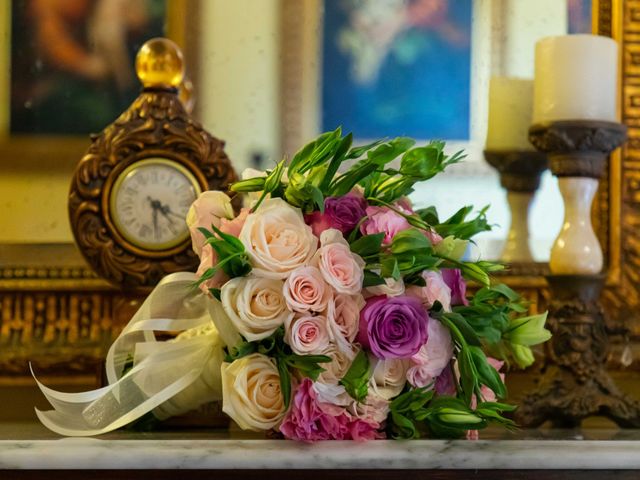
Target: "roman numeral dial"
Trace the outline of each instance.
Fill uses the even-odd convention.
[[[120,174],[114,185],[110,199],[111,217],[118,231],[127,241],[140,248],[157,251],[173,248],[187,240],[189,236],[186,220],[186,215],[191,204],[197,197],[201,190],[197,181],[191,172],[177,162],[161,158],[149,158],[132,164]]]

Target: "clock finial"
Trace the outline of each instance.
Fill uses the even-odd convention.
[[[184,75],[184,63],[182,53],[177,45],[169,39],[158,37],[147,41],[140,49],[137,55],[135,64],[137,76],[144,87],[177,88],[182,82]]]

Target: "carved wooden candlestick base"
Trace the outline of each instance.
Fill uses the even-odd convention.
[[[541,151],[548,153],[550,169],[559,179],[565,205],[565,223],[554,247],[550,267],[553,274],[547,277],[552,295],[549,307],[549,328],[554,335],[548,344],[542,378],[538,380],[539,389],[526,395],[515,418],[521,426],[536,427],[549,420],[557,427],[576,427],[585,418],[596,415],[605,416],[623,427],[640,427],[640,404],[620,392],[606,371],[608,340],[605,328],[605,313],[598,301],[606,276],[600,272],[602,265],[602,253],[590,223],[591,202],[609,153],[622,144],[626,136],[626,126],[617,123],[593,121],[564,121],[530,127],[530,141]]]
[[[501,186],[507,190],[507,197],[511,218],[510,226],[505,246],[500,257],[502,261],[511,263],[516,262],[532,262],[533,258],[528,244],[529,236],[528,222],[530,206],[535,193],[539,187],[541,174],[547,169],[547,159],[545,154],[536,151],[484,150],[485,160],[500,173]]]

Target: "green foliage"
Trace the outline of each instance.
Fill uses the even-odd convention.
[[[339,383],[344,386],[347,392],[353,398],[359,402],[365,401],[368,393],[368,383],[372,373],[371,366],[367,354],[362,350],[360,350],[351,365],[349,369]]]
[[[244,246],[240,240],[232,235],[226,234],[213,225],[211,226],[214,233],[202,227],[198,229],[206,237],[206,243],[212,246],[217,255],[218,263],[212,267],[206,270],[196,283],[197,286],[214,277],[217,272],[221,269],[231,278],[247,275],[252,269],[248,256],[245,251]]]
[[[473,206],[465,206],[459,210],[444,222],[440,222],[435,206],[417,210],[416,213],[419,217],[433,227],[437,233],[444,237],[452,236],[459,239],[466,240],[470,239],[477,234],[486,231],[490,231],[491,227],[488,222],[486,216],[489,206],[486,206],[479,211],[476,216],[470,219],[466,218],[473,212]]]
[[[275,359],[280,377],[280,384],[285,404],[288,408],[291,395],[291,371],[297,372],[300,376],[307,377],[315,381],[324,370],[319,364],[331,362],[331,357],[323,355],[299,355],[292,352],[290,348],[284,341],[284,327],[280,327],[274,334],[262,340],[251,342],[244,340],[234,347],[226,347],[224,360],[229,363],[248,355],[255,353],[259,353]]]

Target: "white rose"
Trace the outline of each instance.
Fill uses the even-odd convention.
[[[430,318],[427,329],[428,337],[427,341],[415,355],[411,357],[412,366],[407,370],[407,378],[410,384],[416,387],[424,387],[435,382],[436,379],[450,362],[453,357],[453,343],[449,330],[438,321]]]
[[[351,406],[354,402],[353,398],[348,394],[344,386],[336,384],[327,384],[319,382],[313,382],[312,388],[313,388],[317,395],[317,401],[320,403],[325,403],[345,407]]]
[[[234,218],[234,213],[230,198],[225,193],[218,191],[205,191],[193,202],[187,214],[186,221],[191,237],[193,250],[200,256],[201,252],[206,240],[204,235],[197,229],[201,227],[210,230],[212,223],[216,228],[220,227],[220,222],[222,218],[230,219]]]
[[[294,269],[308,264],[316,251],[318,240],[313,234],[311,228],[305,224],[301,211],[293,207],[280,198],[273,198],[263,202],[256,212],[248,215],[240,234],[239,238],[244,245],[253,265],[253,272],[256,276],[285,279]]]
[[[349,350],[342,350],[333,345],[331,345],[328,350],[323,353],[331,358],[331,362],[321,363],[320,366],[325,370],[318,376],[318,382],[325,384],[337,384],[345,375],[351,366],[356,355],[357,351],[352,348]]]
[[[385,278],[385,283],[384,284],[368,287],[364,290],[368,296],[374,296],[385,295],[389,297],[399,296],[405,294],[405,286],[402,278],[395,280],[392,278]]]
[[[320,315],[316,316],[306,315],[302,314],[286,321],[285,324],[285,335],[284,340],[296,354],[302,355],[315,354],[322,354],[327,351],[330,345],[330,339],[326,317]]]
[[[229,363],[223,363],[221,367],[223,402],[223,411],[228,415],[244,430],[262,431],[271,429],[278,425],[286,413],[284,400],[280,386],[280,377],[274,361],[263,355],[255,353]]]
[[[230,321],[241,335],[248,341],[255,341],[263,339],[274,333],[285,321],[292,314],[288,311],[283,294],[283,282],[280,280],[249,276],[251,277],[237,277],[227,282],[221,289],[221,299],[223,307]]]
[[[370,382],[370,387],[376,395],[388,400],[400,394],[404,387],[406,382],[406,373],[411,363],[404,359],[379,359],[375,364]]]

